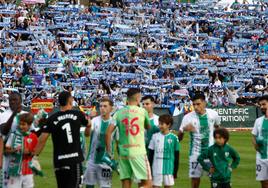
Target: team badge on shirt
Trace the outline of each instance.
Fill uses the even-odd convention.
[[[28,138],[27,141],[27,143],[32,143],[32,139],[30,138]]]

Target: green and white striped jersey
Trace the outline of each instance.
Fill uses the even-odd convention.
[[[259,151],[257,151],[256,159],[268,159],[268,119],[263,116],[258,118],[257,118],[255,122],[254,127],[252,131],[252,133],[256,138],[257,142],[259,142]]]
[[[197,132],[191,132],[190,135],[190,150],[189,154],[192,159],[197,159],[200,154],[204,151],[210,146],[214,144],[214,139],[213,134],[215,126],[216,125],[220,125],[220,118],[217,112],[211,109],[206,109],[206,113],[204,115],[200,115],[195,112],[192,112],[184,116],[184,117],[181,124],[180,129],[181,132],[184,132],[184,127],[185,127],[190,124],[191,124],[195,127],[196,131]]]
[[[110,119],[106,121],[102,120],[101,116],[99,116],[94,118],[93,118],[91,122],[92,122],[91,127],[91,136],[90,141],[89,152],[87,160],[88,160],[96,164],[100,164],[101,162],[101,160],[105,152],[105,134],[107,129],[110,124],[111,118]]]
[[[174,170],[175,152],[175,151],[179,151],[180,148],[179,141],[176,135],[169,133],[165,135],[160,132],[155,134],[154,134],[151,140],[149,145],[149,149],[154,150],[153,169],[152,167],[153,172],[153,176],[162,175],[173,175]]]

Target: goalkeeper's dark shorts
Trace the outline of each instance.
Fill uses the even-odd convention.
[[[79,162],[78,164],[71,165],[59,167],[60,168],[55,168],[55,172],[57,183],[57,187],[60,188],[79,188],[79,186],[81,183],[82,170],[82,166]]]

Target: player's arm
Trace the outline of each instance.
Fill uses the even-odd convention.
[[[2,168],[3,161],[3,157],[4,145],[3,139],[4,138],[0,137],[0,168]]]
[[[220,128],[221,120],[219,115],[218,114],[217,112],[216,114],[216,118],[214,126],[214,128],[218,129],[216,128]]]
[[[150,121],[150,119],[147,111],[145,111],[145,117],[144,128],[148,130],[149,129],[151,128]]]
[[[230,154],[233,160],[231,166],[230,165],[231,169],[233,169],[237,168],[238,164],[239,166],[240,161],[240,157],[237,151],[235,150],[231,147],[230,148]]]
[[[153,161],[154,157],[154,150],[150,149],[148,149],[148,160],[150,164],[151,168],[152,168]]]
[[[151,168],[152,168],[154,156],[154,151],[155,145],[154,141],[155,139],[155,135],[153,135],[152,139],[150,141],[148,148],[148,158]]]
[[[256,140],[256,136],[254,134],[252,137],[252,143],[256,151],[259,151],[259,147]]]
[[[109,154],[111,154],[111,148],[112,150],[111,145],[112,139],[112,135],[116,127],[114,124],[110,124],[107,129],[106,131],[105,140],[106,148],[106,152]]]
[[[179,167],[180,153],[180,144],[178,138],[176,137],[174,141],[175,145],[174,146],[174,170],[173,175],[176,180],[177,176],[177,175]]]
[[[179,169],[180,153],[179,151],[175,151],[174,155],[175,159],[174,157],[175,161],[174,159],[174,171],[173,175],[175,179],[177,178],[177,174]]]
[[[86,118],[86,117],[80,110],[79,114],[81,119],[82,126],[83,124],[86,128],[84,133],[86,137],[89,137],[90,135],[91,126],[91,122],[90,118]]]
[[[179,130],[178,135],[179,142],[180,141],[182,141],[184,136],[184,133],[183,132]]]
[[[9,118],[7,122],[0,125],[1,129],[1,134],[3,135],[7,135],[9,132],[12,126],[12,125],[14,118],[17,114],[17,112],[13,112],[11,116]]]
[[[189,119],[188,116],[185,116],[182,121],[180,126],[178,135],[179,141],[182,141],[183,140],[184,132],[194,132],[196,131],[195,127],[187,120]]]
[[[40,136],[38,142],[37,146],[36,146],[34,151],[34,155],[38,156],[42,151],[45,146],[45,145],[50,134],[45,132],[43,132]]]
[[[85,130],[85,133],[84,133],[86,137],[89,137],[91,133],[91,123],[92,125],[90,118],[88,119],[88,123]]]
[[[209,149],[205,151],[200,154],[197,160],[205,171],[209,171],[210,169],[210,167],[203,161],[207,159],[208,159],[209,155]]]
[[[251,134],[252,132],[252,143],[256,151],[259,151],[259,145],[257,143],[257,137],[259,134],[259,132],[257,126],[258,128],[257,124],[258,126],[257,120],[255,121]]]

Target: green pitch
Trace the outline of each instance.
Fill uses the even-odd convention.
[[[250,132],[234,132],[230,134],[230,139],[229,143],[239,152],[241,158],[241,162],[238,169],[234,170],[232,178],[232,183],[234,188],[259,187],[259,182],[256,182],[255,177],[255,152],[251,143],[251,136]],[[54,175],[52,161],[52,146],[51,142],[48,142],[44,150],[39,158],[43,169],[45,173],[45,177],[41,178],[36,176],[35,180],[36,188],[56,188],[56,181]],[[188,134],[184,139],[181,144],[181,154],[179,174],[174,187],[186,188],[190,188],[190,180],[188,177],[188,138]],[[208,188],[210,187],[209,183],[209,179],[207,177],[203,177],[201,181],[201,188]],[[113,187],[117,188],[121,187],[119,177],[114,173],[113,182]],[[132,187],[137,187],[136,185]]]

